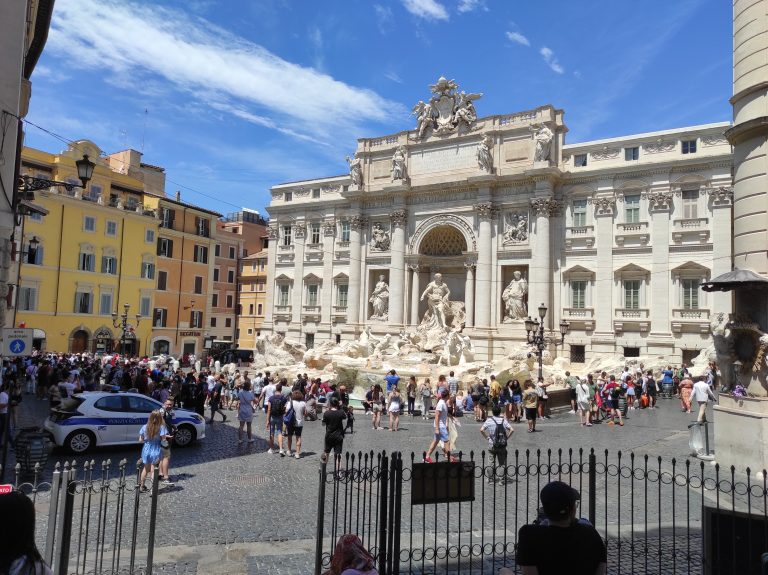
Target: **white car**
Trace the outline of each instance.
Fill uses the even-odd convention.
[[[160,402],[141,394],[128,392],[84,392],[63,400],[59,408],[52,409],[43,427],[51,434],[55,445],[67,447],[72,453],[81,454],[96,446],[114,445],[138,443],[140,428],[146,423],[151,412],[162,407]],[[173,422],[176,427],[176,432],[173,439],[176,446],[183,447],[205,437],[205,419],[193,411],[175,408]]]

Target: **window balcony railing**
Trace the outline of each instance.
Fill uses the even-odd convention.
[[[681,243],[684,241],[695,243],[705,243],[709,240],[710,232],[708,218],[688,218],[673,221],[672,237],[675,243]]]
[[[590,248],[594,246],[595,239],[594,226],[591,225],[587,226],[579,226],[567,227],[566,230],[565,244],[567,249]]]
[[[638,242],[642,244],[647,244],[649,240],[649,225],[647,221],[643,221],[641,222],[631,222],[617,223],[616,226],[615,238],[618,245],[623,245],[628,241],[633,242]]]
[[[622,319],[644,319],[649,317],[649,308],[616,308],[615,311],[615,316]]]
[[[710,309],[698,308],[680,308],[678,309],[673,309],[672,312],[673,319],[693,321],[709,321],[710,313]]]
[[[571,318],[576,319],[590,319],[594,317],[594,308],[589,308],[586,307],[582,308],[563,308],[563,316],[567,319]]]

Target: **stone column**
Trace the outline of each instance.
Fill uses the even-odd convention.
[[[532,252],[529,279],[528,313],[532,317],[538,317],[538,307],[543,303],[549,311],[546,316],[547,328],[552,328],[552,319],[556,314],[551,310],[550,291],[553,274],[551,266],[551,243],[549,218],[557,213],[559,205],[552,196],[535,198],[531,202],[532,210],[535,215],[536,226]],[[545,182],[548,186],[551,191],[551,184]]]
[[[711,275],[712,279],[731,270],[731,240],[732,236],[731,225],[733,198],[733,189],[729,187],[719,187],[706,190],[711,202],[712,218],[712,229],[713,261]],[[721,312],[728,313],[732,312],[732,293],[715,291],[706,295],[710,298],[708,306],[712,313]]]
[[[464,264],[466,270],[465,289],[465,302],[466,316],[465,323],[466,327],[474,327],[474,316],[475,306],[474,301],[475,279],[475,262],[468,262]]]
[[[491,328],[492,268],[492,226],[491,221],[497,212],[490,201],[474,205],[479,220],[478,233],[478,254],[476,278],[476,292],[474,322],[478,328]]]
[[[410,325],[415,326],[419,325],[419,317],[418,313],[419,309],[420,288],[419,277],[419,272],[420,266],[417,264],[410,264],[409,267],[411,271],[411,290]]]
[[[292,306],[291,323],[297,325],[301,325],[301,316],[303,309],[303,285],[304,265],[306,234],[306,225],[298,222],[293,225],[294,239],[294,278],[293,291],[291,300]]]
[[[276,222],[268,227],[268,259],[267,264],[268,268],[265,301],[265,317],[262,326],[266,332],[273,329],[273,314],[275,302],[275,278],[277,275],[277,260],[278,228]]]
[[[595,334],[613,334],[613,320],[614,306],[613,301],[614,285],[612,264],[613,260],[612,254],[614,238],[614,218],[616,203],[616,196],[612,193],[607,196],[598,196],[592,199],[595,209],[595,244],[596,248],[595,263],[595,285],[592,291],[591,304],[595,314]]]
[[[392,238],[390,250],[391,258],[389,280],[390,297],[389,302],[389,322],[400,327],[404,322],[405,265],[405,238],[406,212],[402,209],[396,209],[390,215],[392,226]]]
[[[359,313],[360,309],[361,291],[361,254],[362,250],[361,241],[361,229],[364,223],[364,218],[358,215],[350,217],[350,252],[349,275],[348,304],[348,323],[354,325],[359,323],[360,319]]]
[[[322,223],[323,235],[323,280],[321,302],[321,323],[328,325],[331,323],[334,301],[333,263],[334,256],[335,222],[332,220],[327,220]]]
[[[672,192],[665,190],[648,192],[647,197],[651,214],[651,241],[652,251],[651,264],[650,301],[646,298],[645,306],[650,308],[650,336],[659,335],[666,337],[671,335],[670,319],[672,314],[670,303],[670,285],[672,280],[669,272],[670,214],[673,203],[673,197]]]

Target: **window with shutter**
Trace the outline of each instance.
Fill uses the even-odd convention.
[[[167,271],[159,271],[158,274],[157,289],[160,291],[165,291],[167,288]]]
[[[200,276],[195,276],[194,283],[194,293],[197,294],[202,294],[203,286],[203,278]]]
[[[113,307],[112,304],[112,293],[111,292],[107,293],[102,293],[100,297],[100,302],[99,315],[111,315]]]
[[[18,309],[25,311],[32,311],[36,310],[37,288],[23,286],[19,288],[18,297]]]

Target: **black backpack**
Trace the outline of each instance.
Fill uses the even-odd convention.
[[[270,417],[275,417],[273,418],[282,417],[285,413],[285,409],[287,401],[287,398],[281,394],[276,394],[272,397],[277,397],[277,400],[270,400],[271,406],[271,410]]]
[[[496,426],[494,431],[493,440],[493,450],[501,450],[506,449],[507,445],[507,433],[502,419],[501,423],[494,421]]]

